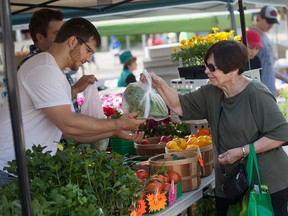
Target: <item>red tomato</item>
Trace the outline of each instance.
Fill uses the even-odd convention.
[[[148,179],[149,178],[149,174],[146,170],[142,169],[138,169],[140,170],[136,171],[136,176],[140,179]]]
[[[159,189],[159,186],[154,183],[151,183],[147,185],[146,190],[147,193],[156,193],[157,190],[158,189],[158,192],[159,190],[158,187]]]
[[[165,183],[163,187],[163,191],[167,191],[168,192],[171,188],[171,184],[169,183]]]
[[[174,184],[177,184],[181,179],[181,177],[179,173],[174,171],[171,171],[167,173],[167,174],[169,178],[171,183],[172,183],[172,180],[174,180]]]

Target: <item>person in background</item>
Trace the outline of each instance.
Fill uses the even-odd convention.
[[[41,9],[35,12],[34,12],[29,23],[29,28],[30,34],[34,44],[30,46],[30,53],[18,64],[17,70],[29,59],[37,54],[42,53],[40,52],[46,51],[51,47],[55,39],[60,28],[64,24],[63,20],[64,16],[60,11],[56,11],[48,9]],[[81,92],[86,89],[88,85],[93,84],[97,79],[92,75],[85,75],[80,78],[75,84],[72,78],[68,72],[70,70],[64,70],[67,71],[66,77],[72,87],[71,90],[72,98],[74,106],[75,112],[79,112],[77,100],[77,94]]]
[[[287,78],[288,78],[288,59],[286,58],[281,58],[276,61],[274,66],[275,70],[282,74]],[[286,82],[282,80],[281,79],[281,84],[285,84]]]
[[[259,49],[263,47],[263,45],[261,39],[261,35],[256,31],[251,29],[246,31],[247,40],[248,56],[250,64],[251,65],[247,64],[246,70],[259,69],[261,69],[261,62],[258,56],[257,55],[259,51]],[[261,75],[261,72],[260,73]]]
[[[147,42],[147,45],[150,46],[162,45],[163,43],[163,42],[158,34],[150,34],[150,36]]]
[[[210,84],[202,86],[197,90],[187,93],[183,95],[179,94],[172,88],[161,78],[152,72],[150,73],[153,86],[164,100],[169,109],[181,117],[182,120],[188,120],[207,119],[210,127],[213,143],[213,151],[215,175],[215,179],[216,207],[218,212],[218,216],[226,216],[230,202],[222,190],[222,185],[225,177],[222,172],[221,166],[227,174],[236,167],[242,159],[246,160],[246,158],[249,154],[249,144],[253,144],[256,152],[262,184],[267,185],[270,193],[275,216],[287,216],[288,188],[288,157],[282,146],[288,141],[288,123],[285,119],[280,110],[273,95],[263,83],[257,80],[248,78],[242,74],[245,70],[248,58],[248,52],[246,47],[242,42],[226,40],[218,42],[211,46],[206,53],[204,57],[205,66],[206,66],[205,72],[209,78]],[[141,76],[141,80],[145,81],[144,76]]]
[[[121,43],[116,36],[112,35],[110,38],[110,43],[109,47],[110,53],[111,51],[114,57],[114,64],[116,64],[116,62],[120,54],[121,48],[122,50],[122,45]]]
[[[270,5],[266,5],[261,9],[259,14],[257,14],[256,23],[253,25],[251,29],[256,31],[261,34],[261,39],[263,46],[259,51],[257,55],[259,58],[261,62],[262,67],[261,76],[261,82],[263,82],[268,88],[272,93],[276,97],[275,77],[279,79],[283,80],[288,83],[288,79],[282,74],[277,71],[274,70],[274,56],[272,46],[270,41],[267,35],[266,36],[266,32],[270,31],[274,24],[279,24],[279,22],[277,18],[278,14],[278,12],[276,8]]]
[[[127,87],[128,84],[134,82],[136,82],[136,78],[134,74],[133,73],[137,68],[137,58],[132,56],[132,53],[129,51],[125,51],[121,53],[119,57],[120,58],[120,62],[124,65],[123,67],[123,71],[122,71],[120,76],[118,80],[118,87]]]
[[[143,138],[144,132],[138,132],[139,125],[146,121],[136,119],[139,112],[135,112],[123,115],[118,119],[99,119],[73,112],[71,97],[71,87],[67,81],[63,70],[67,67],[74,71],[78,71],[79,67],[86,62],[90,62],[95,51],[101,44],[101,38],[99,33],[93,24],[84,18],[72,18],[64,23],[61,27],[52,46],[46,52],[42,52],[29,59],[22,65],[17,73],[20,98],[21,112],[21,117],[23,124],[23,131],[26,149],[31,149],[34,144],[44,146],[46,146],[45,151],[50,151],[53,155],[57,150],[57,144],[60,140],[62,136],[69,138],[77,142],[83,142],[90,143],[110,137],[118,137],[139,142]],[[9,175],[2,170],[7,164],[8,161],[15,159],[11,121],[9,113],[9,105],[7,99],[3,105],[0,114],[0,184],[9,181]],[[124,132],[133,130],[134,134]]]

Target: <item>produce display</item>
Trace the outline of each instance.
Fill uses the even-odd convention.
[[[170,150],[197,150],[199,146],[199,148],[207,146],[212,144],[212,141],[209,129],[205,128],[202,128],[198,130],[197,133],[189,135],[188,139],[187,140],[183,138],[175,138],[170,141],[166,144],[166,148]]]
[[[136,215],[141,215],[140,212],[143,213],[147,212],[150,213],[154,213],[163,209],[168,205],[171,206],[176,201],[177,195],[177,184],[181,182],[181,178],[180,174],[174,171],[166,172],[166,167],[162,167],[160,171],[150,176],[148,172],[144,169],[140,169],[135,171],[135,175],[139,180],[142,184],[143,187],[142,198],[138,203],[138,205],[135,205],[133,210]],[[178,187],[180,191],[178,191],[178,195],[182,193],[180,188]],[[144,211],[143,206],[146,206]],[[179,186],[182,188],[182,185]]]

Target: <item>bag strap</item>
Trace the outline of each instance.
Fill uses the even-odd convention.
[[[256,172],[258,180],[259,190],[260,194],[262,194],[262,189],[261,185],[260,174],[258,165],[257,158],[254,146],[254,144],[249,144],[249,154],[247,162],[247,166],[248,180],[249,184],[252,185],[254,184],[253,178],[253,174],[254,168],[255,167]]]

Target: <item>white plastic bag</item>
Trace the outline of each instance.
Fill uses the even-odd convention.
[[[89,86],[84,90],[84,94],[85,100],[81,107],[81,114],[85,114],[100,119],[104,119],[105,117],[104,112],[102,106],[102,102],[100,97],[98,91],[96,84],[94,84]],[[91,144],[92,146],[98,150],[104,151],[107,149],[109,140],[108,138],[106,139],[100,140],[96,142]]]
[[[122,104],[123,112],[128,113],[133,112],[139,110],[140,112],[137,118],[160,120],[164,119],[168,117],[168,109],[164,101],[161,97],[152,87],[152,81],[151,77],[148,72],[144,69],[143,73],[145,76],[147,81],[146,83],[138,82],[130,83],[127,87],[123,93]]]

